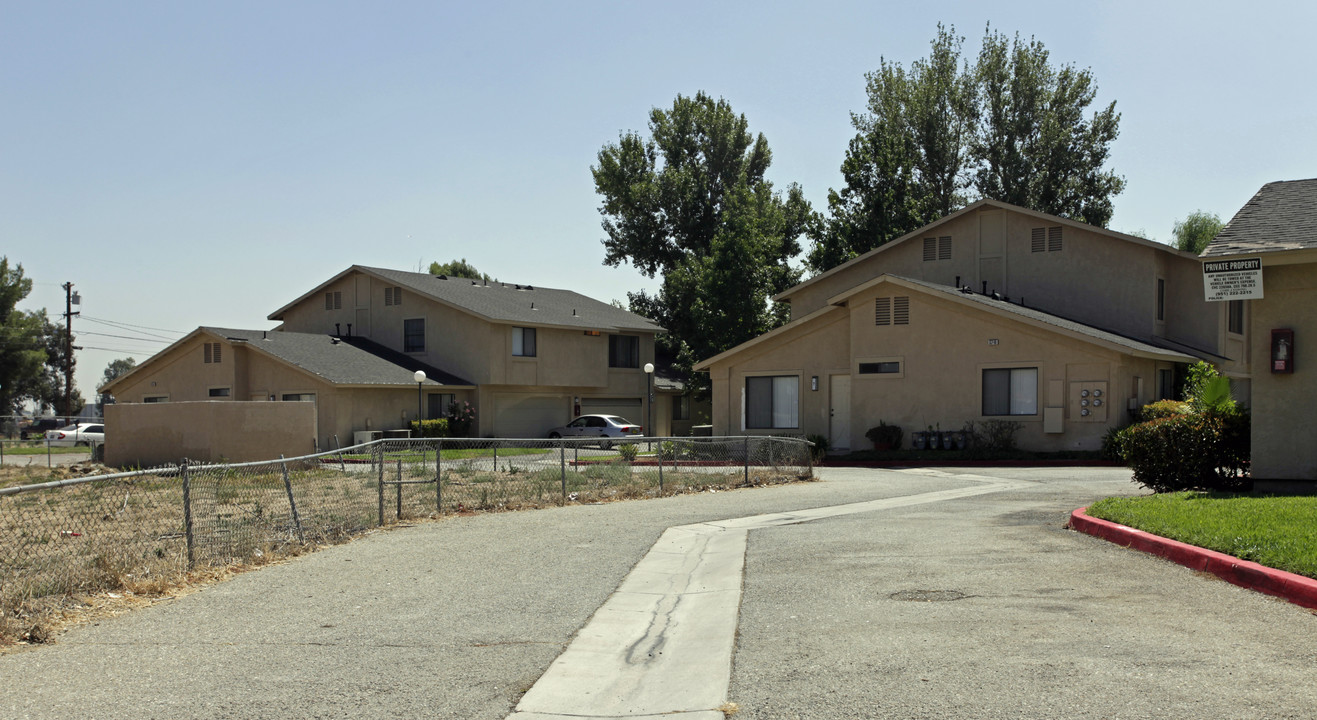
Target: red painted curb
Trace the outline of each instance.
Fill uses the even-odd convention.
[[[1317,609],[1317,580],[1299,575],[1267,567],[1218,552],[1186,544],[1112,522],[1088,516],[1084,507],[1071,512],[1070,528],[1087,534],[1167,559],[1192,569],[1211,573],[1232,584],[1282,598],[1303,607]]]

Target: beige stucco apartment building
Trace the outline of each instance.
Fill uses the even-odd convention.
[[[418,417],[443,417],[454,400],[468,402],[476,409],[475,436],[544,437],[548,430],[584,413],[619,414],[644,426],[649,416],[647,363],[654,363],[654,336],[663,329],[645,318],[571,291],[358,266],[352,266],[273,312],[268,319],[281,323],[270,331],[202,327],[103,388],[119,403],[293,401],[316,403],[314,439],[304,450],[349,443],[359,431],[401,429]],[[681,416],[683,386],[659,373],[652,433],[665,436],[689,421]],[[418,386],[412,374],[424,370],[427,378]],[[132,428],[109,428],[111,436]]]
[[[925,429],[958,430],[967,422],[1018,421],[1018,446],[1034,450],[1099,449],[1106,430],[1128,424],[1133,409],[1174,392],[1183,366],[1203,358],[1236,371],[1227,350],[1243,345],[1244,335],[1225,332],[1226,308],[1204,299],[1199,258],[1166,245],[985,199],[793,287],[775,298],[792,306],[789,324],[696,365],[712,376],[714,433],[826,435],[835,450],[868,448],[865,431],[881,422],[900,425],[907,434]]]
[[[1317,179],[1268,183],[1232,219],[1202,254],[1205,262],[1256,258],[1261,263],[1261,297],[1240,301],[1229,321],[1240,331],[1238,345],[1243,347],[1240,373],[1251,387],[1252,435],[1252,475],[1255,480],[1280,480],[1317,481],[1317,444],[1311,441],[1317,417],[1317,368],[1311,348],[1317,335]]]

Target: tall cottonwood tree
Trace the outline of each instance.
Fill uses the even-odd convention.
[[[728,103],[699,92],[693,97],[678,95],[671,108],[654,108],[649,115],[649,137],[629,131],[601,149],[592,171],[597,191],[603,200],[604,263],[614,267],[626,261],[651,278],[659,274],[664,279],[657,294],[629,293],[631,309],[655,320],[670,331],[663,342],[676,357],[678,368],[688,371],[692,364],[769,330],[785,321],[784,309],[772,307],[768,298],[797,282],[800,274],[787,263],[800,252],[799,239],[813,215],[799,185],[791,184],[783,196],[764,176],[773,159],[765,136],[751,133],[745,116],[736,114]]]
[[[1112,214],[1112,198],[1124,188],[1124,179],[1105,168],[1120,123],[1114,102],[1084,118],[1097,93],[1091,72],[1068,65],[1054,68],[1041,41],[1013,39],[987,29],[977,61],[971,66],[962,56],[963,39],[940,24],[928,58],[914,61],[908,71],[883,59],[879,70],[866,75],[867,111],[851,116],[857,135],[851,140],[841,169],[846,186],[829,194],[829,211],[811,226],[812,246],[805,262],[813,272],[821,272],[943,216],[982,196],[1105,227]]]

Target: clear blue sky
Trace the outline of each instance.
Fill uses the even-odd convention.
[[[1123,118],[1111,165],[1128,180],[1110,226],[1168,241],[1174,221],[1200,208],[1228,218],[1266,181],[1317,177],[1317,118],[1311,47],[1317,12],[1312,3],[1102,2],[1069,7],[1055,2],[916,3],[326,2],[142,3],[0,2],[0,253],[21,264],[37,285],[24,307],[63,312],[62,281],[76,283],[87,318],[168,330],[171,339],[200,325],[268,328],[267,314],[353,263],[408,269],[461,257],[503,280],[574,289],[605,301],[657,284],[631,269],[602,266],[601,228],[590,170],[600,148],[626,130],[645,130],[648,110],[701,90],[726,98],[775,152],[770,177],[780,187],[798,181],[818,210],[824,208],[852,131],[848,114],[864,108],[863,76],[885,58],[905,65],[926,55],[938,21],[955,26],[974,57],[985,26],[1042,40],[1055,62],[1092,68],[1102,103],[1115,100]],[[77,384],[89,396],[110,359],[131,355],[142,361],[164,344],[80,334],[81,351]],[[130,335],[111,326],[77,318],[74,332]]]

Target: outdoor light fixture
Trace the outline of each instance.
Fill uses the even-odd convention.
[[[817,391],[819,387],[819,376],[811,376],[811,391]]]
[[[422,419],[422,384],[426,378],[426,373],[422,370],[417,370],[414,374],[414,379],[418,385],[418,412],[417,416],[418,432],[420,432],[420,423]]]
[[[654,394],[653,375],[655,368],[653,363],[646,363],[643,368],[648,378],[648,392],[647,433],[651,438],[654,432],[653,427],[653,410]]]

